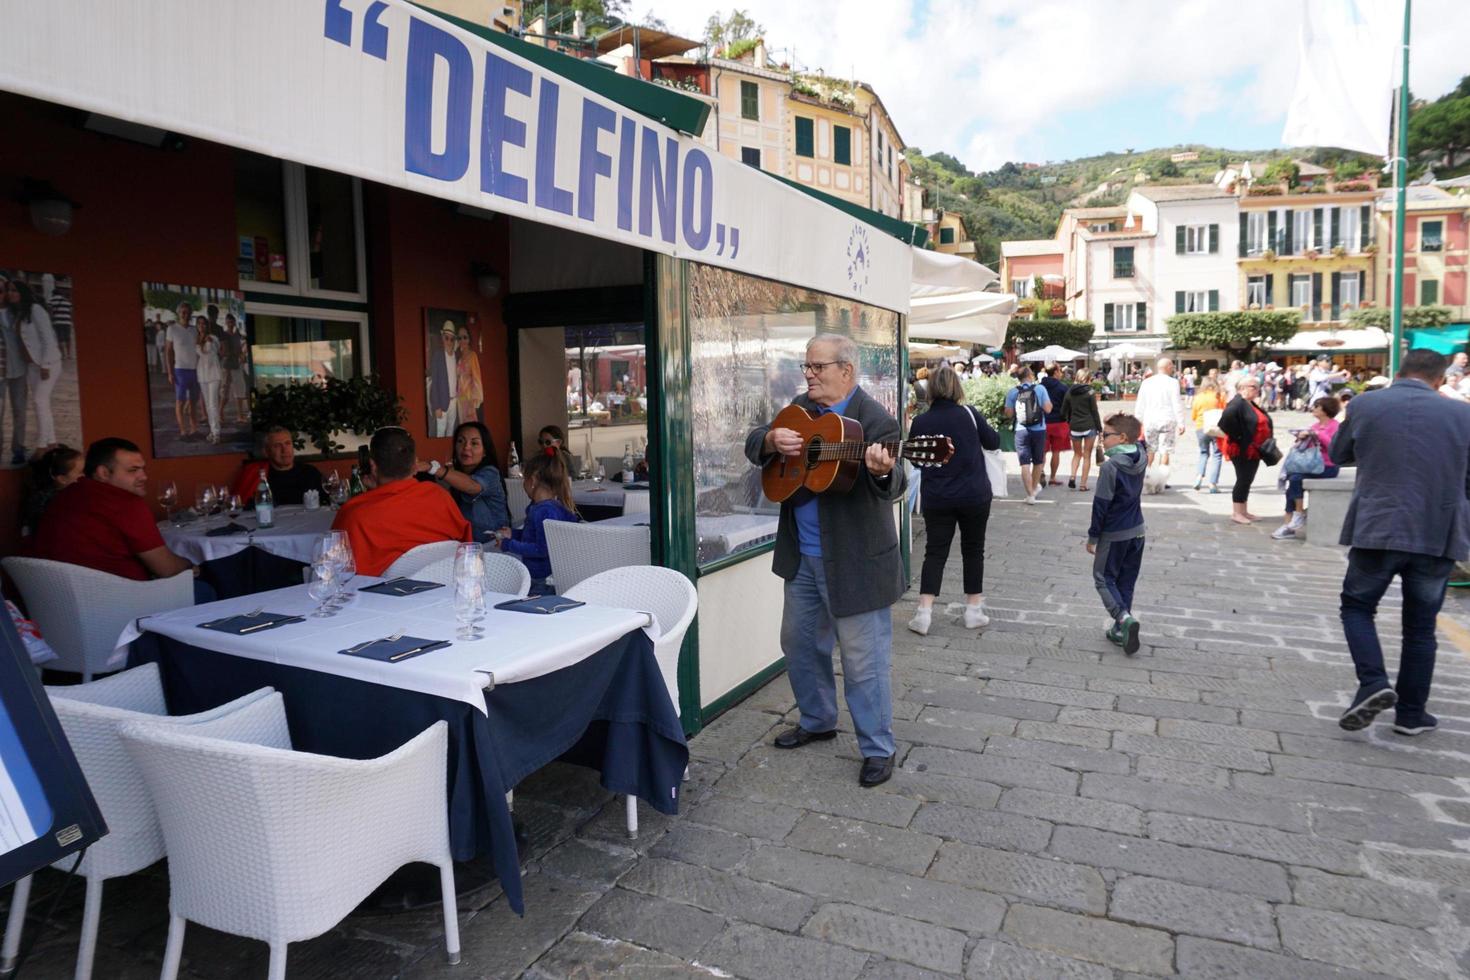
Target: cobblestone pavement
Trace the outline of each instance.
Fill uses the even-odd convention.
[[[1014,498],[996,503],[990,523],[986,593],[993,624],[978,632],[940,614],[927,638],[906,631],[913,594],[895,607],[895,724],[901,768],[878,790],[857,788],[857,750],[844,714],[841,738],[785,753],[771,747],[774,731],[795,719],[787,680],[779,678],[695,737],[685,813],[673,820],[642,810],[640,838],[626,839],[621,807],[583,771],[556,765],[517,790],[517,811],[532,833],[524,919],[510,915],[494,885],[462,904],[464,963],[444,966],[435,912],[352,918],[327,936],[291,947],[292,977],[588,977],[909,978],[1350,977],[1436,978],[1470,975],[1470,669],[1467,604],[1456,595],[1447,606],[1433,700],[1442,730],[1414,741],[1394,736],[1382,720],[1366,734],[1345,734],[1334,722],[1354,684],[1335,611],[1344,558],[1338,550],[1268,538],[1278,516],[1250,529],[1228,525],[1229,498],[1176,490],[1146,500],[1149,540],[1135,611],[1143,623],[1143,650],[1129,659],[1102,637],[1105,622],[1082,547],[1090,496],[1056,488],[1031,507]],[[109,884],[97,976],[155,976],[166,930],[166,879],[161,868]],[[184,962],[191,977],[263,976],[264,946],[191,926]],[[69,976],[81,898],[76,888],[27,968],[32,977]],[[1268,474],[1253,497],[1257,514],[1278,514],[1280,499]],[[1397,646],[1397,592],[1387,599],[1381,625],[1389,647]],[[1175,485],[1192,483],[1193,443],[1177,463]],[[957,551],[941,599],[958,598]]]

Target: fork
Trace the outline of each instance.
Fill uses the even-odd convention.
[[[345,653],[351,654],[359,652],[367,647],[380,642],[390,643],[395,642],[400,639],[405,635],[405,631],[401,630],[391,635],[383,638],[370,640],[347,649]]]
[[[241,614],[235,614],[248,619],[261,615],[264,611],[264,605],[247,613]],[[215,620],[205,624],[201,624],[201,627],[211,627],[235,617],[232,615]]]

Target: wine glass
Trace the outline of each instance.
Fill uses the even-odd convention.
[[[311,616],[324,618],[335,615],[336,611],[329,601],[336,591],[336,567],[329,556],[320,556],[313,559],[311,567],[311,577],[308,587],[308,596],[319,605],[312,613]]]
[[[600,484],[604,482],[606,478],[605,468],[602,462],[599,461],[596,466],[594,478],[595,482]]]
[[[243,503],[239,494],[231,494],[228,498],[228,512],[229,516],[232,521],[238,518],[243,510]]]
[[[196,488],[195,509],[201,518],[207,517],[213,509],[216,497],[213,485],[207,484]]]
[[[231,491],[230,487],[224,484],[216,485],[216,513],[222,513],[226,511],[231,497]]]
[[[459,624],[458,639],[465,640],[478,639],[484,631],[477,624],[485,615],[483,552],[479,543],[462,543],[457,550],[454,565],[455,601],[455,615]]]
[[[352,594],[348,587],[356,572],[355,558],[350,543],[344,532],[336,531],[327,533],[340,536],[332,551],[339,577],[337,587],[337,592],[332,601],[338,609],[350,602]]]
[[[323,482],[323,488],[326,497],[330,500],[335,500],[338,488],[341,486],[342,481],[337,471],[332,468],[327,474]]]
[[[167,481],[159,486],[158,499],[172,525],[177,526],[176,518],[178,507],[178,492],[176,483],[172,481]]]

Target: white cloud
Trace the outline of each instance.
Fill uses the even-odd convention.
[[[1119,145],[1136,145],[1126,128],[1142,104],[1166,115],[1181,133],[1201,116],[1224,109],[1257,125],[1283,119],[1295,76],[1300,7],[1289,0],[1005,0],[740,0],[731,4],[705,0],[635,0],[635,12],[657,12],[674,31],[698,38],[710,13],[740,7],[763,25],[772,54],[793,56],[800,66],[843,77],[853,73],[877,89],[905,139],[929,152],[945,149],[976,170],[991,169],[1006,161],[1077,155],[1053,123],[1059,112],[1101,112],[1117,124]],[[1463,39],[1470,36],[1470,4],[1462,0],[1420,0],[1415,6],[1412,88],[1417,96],[1433,98],[1453,87],[1470,68]],[[1215,141],[1232,143],[1227,132]]]

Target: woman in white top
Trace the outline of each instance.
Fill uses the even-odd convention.
[[[29,391],[37,420],[39,445],[48,446],[57,442],[54,417],[51,405],[52,392],[60,378],[62,363],[60,348],[48,313],[43,305],[35,301],[31,287],[17,277],[8,282],[5,304],[10,321],[19,336],[27,365],[26,371]]]
[[[221,346],[219,338],[211,333],[208,319],[202,315],[197,315],[194,320],[198,357],[196,369],[198,382],[202,391],[209,431],[208,442],[215,444],[220,443],[221,409],[220,403],[223,375],[220,356]]]

